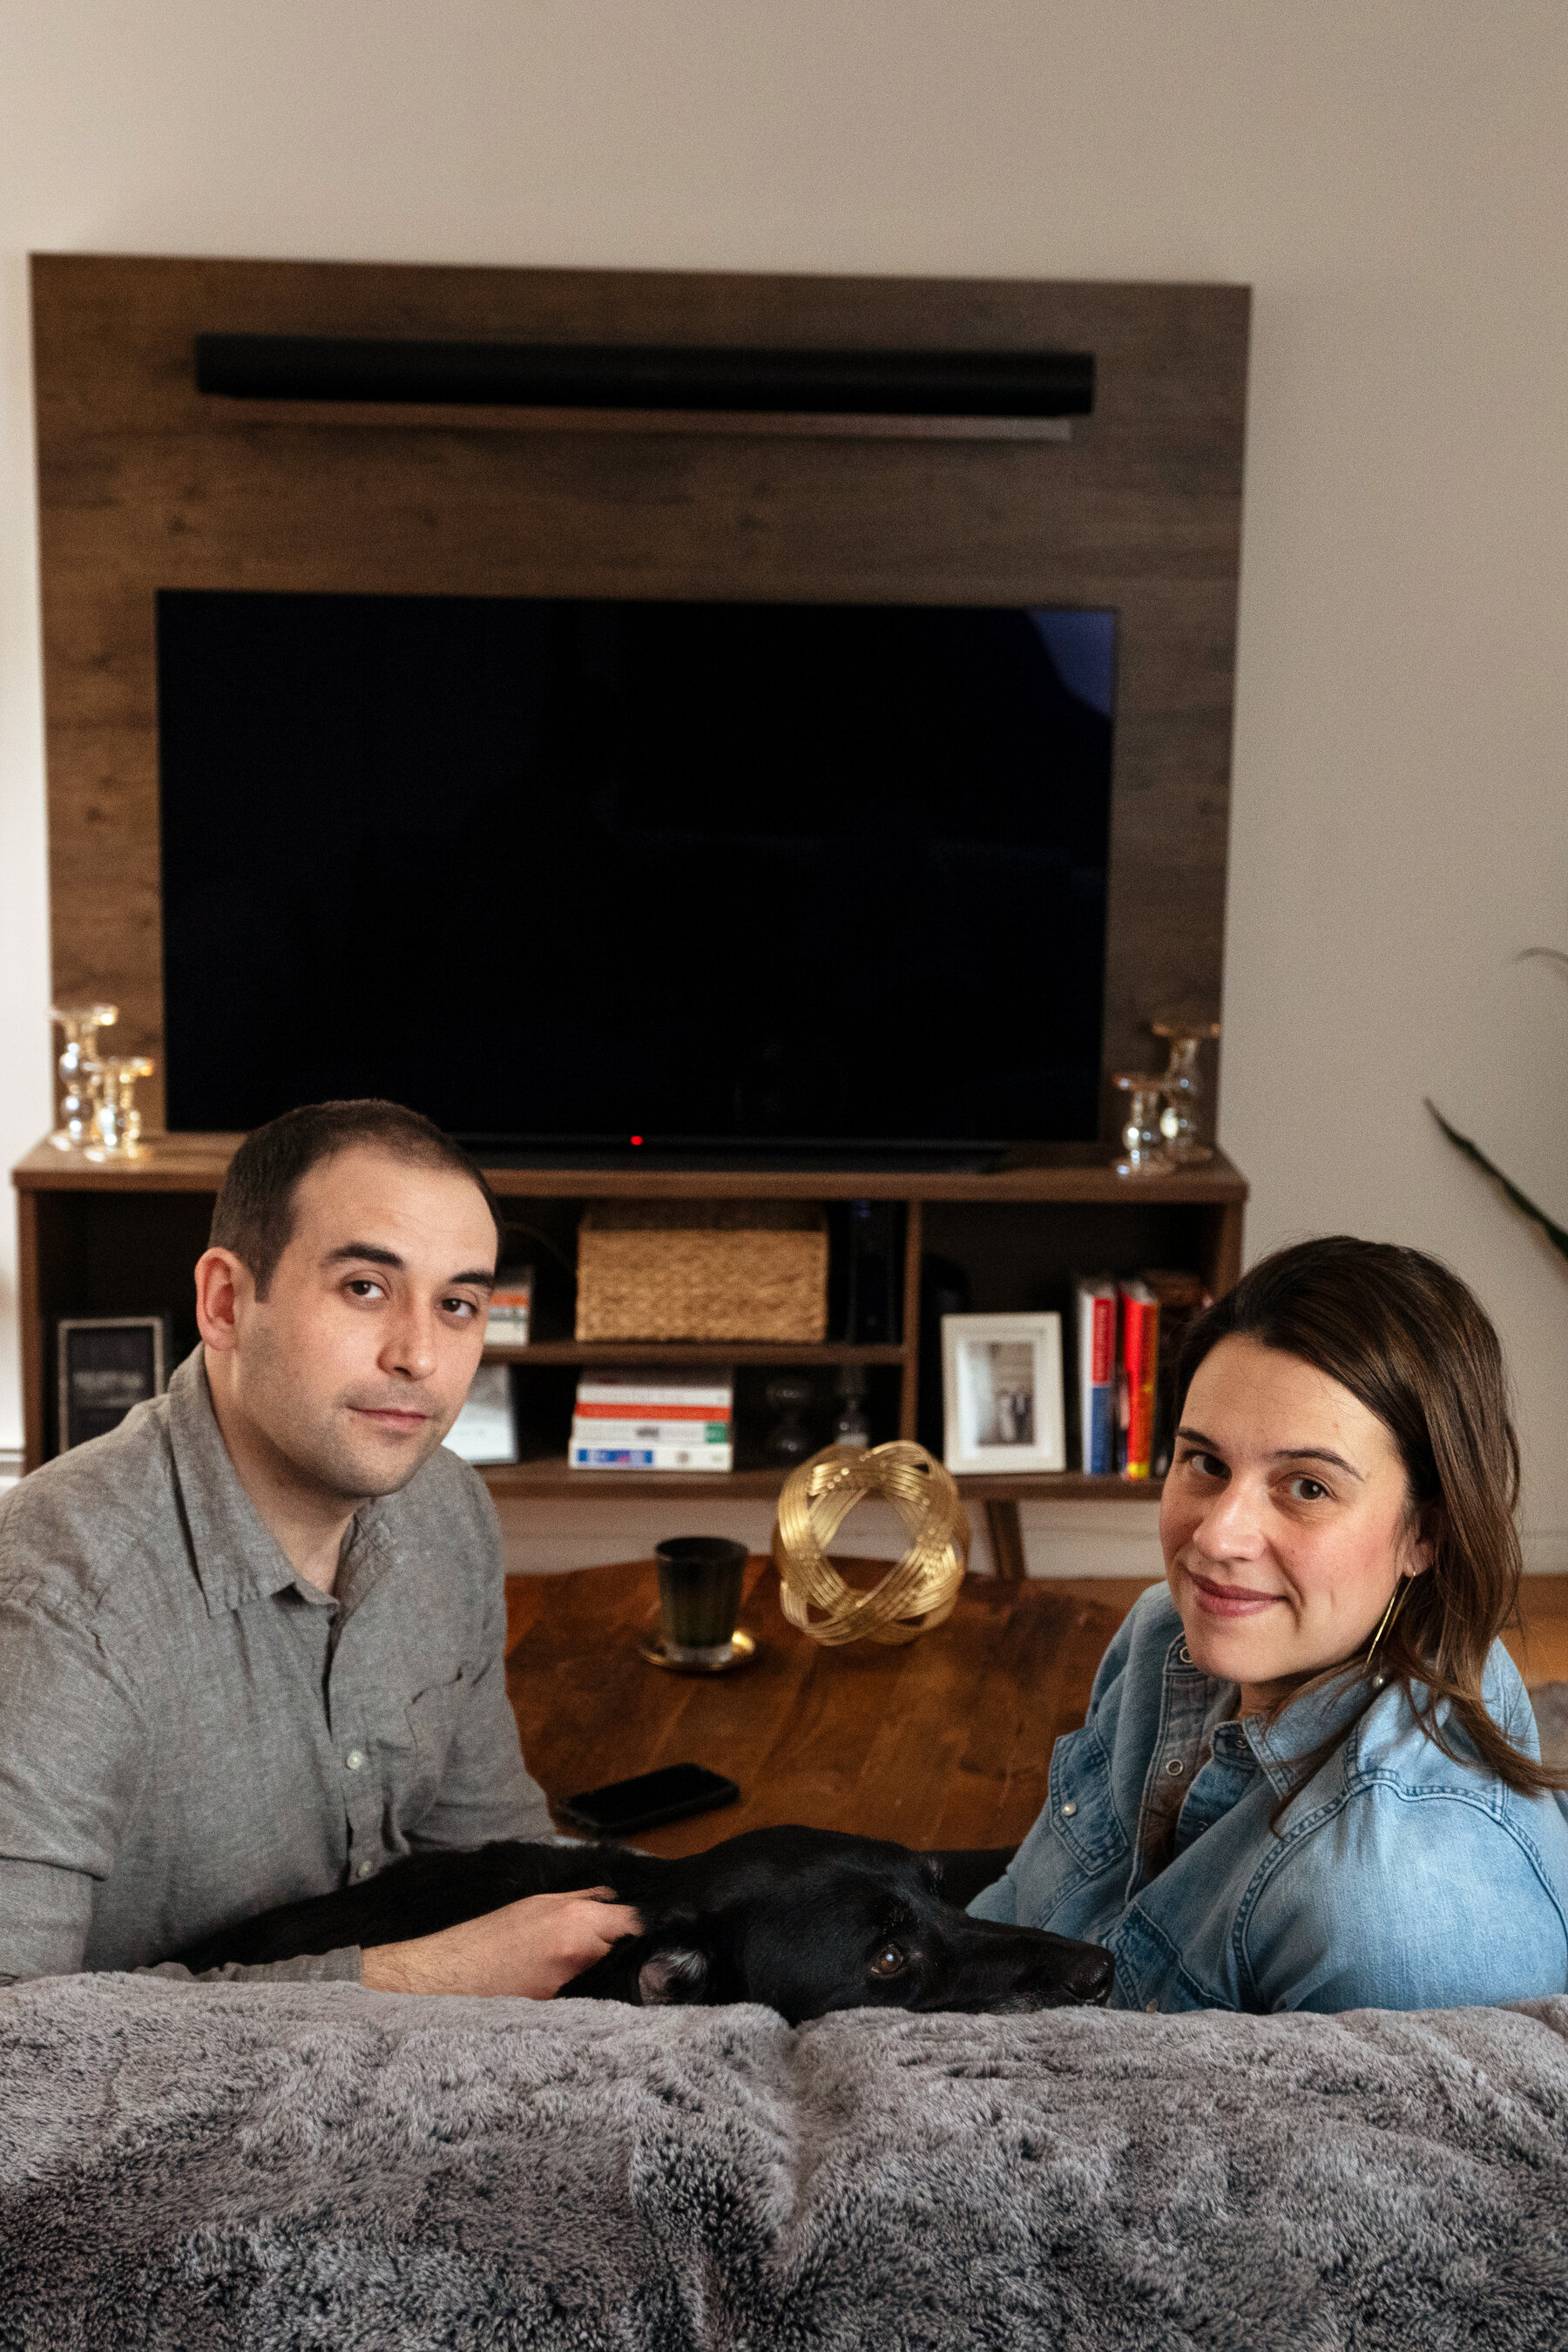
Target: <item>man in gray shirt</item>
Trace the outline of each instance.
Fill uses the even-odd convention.
[[[525,1770],[505,1689],[503,1575],[498,1522],[481,1479],[442,1445],[479,1361],[500,1225],[483,1178],[433,1126],[394,1105],[363,1102],[296,1110],[247,1138],[230,1167],[195,1277],[201,1347],[175,1371],[167,1395],[137,1408],[117,1430],[29,1475],[0,1507],[0,1982],[78,1970],[145,1969],[225,1924],[363,1878],[410,1850],[552,1835],[543,1797]],[[602,1894],[535,1896],[435,1937],[222,1975],[356,1979],[378,1990],[550,1995],[638,1921]]]

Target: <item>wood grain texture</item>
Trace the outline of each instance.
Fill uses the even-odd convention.
[[[486,1166],[487,1180],[504,1201],[711,1198],[844,1200],[863,1197],[924,1202],[1104,1204],[1134,1211],[1175,1207],[1241,1205],[1247,1199],[1247,1181],[1221,1152],[1210,1163],[1131,1182],[1120,1179],[1097,1146],[1045,1146],[1037,1156],[985,1172],[871,1170],[677,1169],[652,1167]],[[15,1164],[12,1180],[19,1190],[167,1191],[216,1190],[241,1139],[235,1133],[151,1135],[137,1159],[105,1164],[40,1143]]]
[[[118,1000],[125,1048],[163,1053],[153,597],[160,588],[1114,606],[1121,616],[1103,1066],[1137,1066],[1149,1056],[1148,1016],[1167,1002],[1212,1014],[1219,1005],[1248,312],[1246,288],[495,269],[41,256],[33,269],[55,988]],[[713,431],[496,430],[457,416],[421,423],[264,416],[194,389],[191,341],[200,331],[893,348],[1062,347],[1098,354],[1097,410],[1070,441]],[[162,1075],[148,1086],[148,1109],[162,1119]],[[1113,1133],[1115,1103],[1106,1091],[1101,1140]]]
[[[44,1318],[37,1308],[44,1286],[39,1248],[39,1202],[35,1195],[17,1192],[17,1293],[22,1310],[18,1317],[24,1416],[24,1460],[26,1468],[35,1468],[45,1456],[46,1435],[45,1418],[47,1372]]]
[[[904,1361],[900,1394],[899,1434],[901,1439],[915,1440],[918,1434],[920,1313],[923,1240],[923,1204],[918,1197],[906,1202],[904,1218],[904,1255],[901,1305],[901,1328]]]
[[[563,409],[536,405],[486,405],[482,404],[301,400],[225,395],[224,410],[230,422],[384,429],[391,417],[401,430],[427,428],[554,433],[628,432],[641,434],[780,436],[796,437],[1045,441],[1067,443],[1074,437],[1075,419],[745,411],[742,412],[641,409]]]
[[[553,1802],[616,1779],[679,1761],[699,1761],[739,1782],[739,1804],[638,1835],[636,1843],[659,1853],[692,1853],[747,1828],[795,1821],[926,1846],[992,1846],[1019,1843],[1045,1801],[1050,1749],[1058,1735],[1082,1723],[1094,1671],[1138,1587],[1095,1591],[967,1578],[952,1617],[939,1630],[900,1650],[862,1644],[827,1653],[784,1620],[771,1563],[752,1561],[741,1620],[760,1643],[753,1664],[722,1676],[703,1679],[660,1673],[639,1658],[637,1639],[657,1612],[657,1577],[651,1562],[601,1568],[554,1577],[509,1577],[508,1685],[530,1768]]]
[[[493,1495],[516,1498],[556,1499],[570,1496],[614,1496],[671,1500],[777,1497],[787,1472],[774,1467],[745,1468],[727,1474],[668,1471],[641,1474],[574,1469],[563,1454],[509,1465],[486,1466],[482,1473]],[[984,1505],[994,1500],[1008,1505],[1024,1499],[1089,1500],[1131,1503],[1157,1499],[1163,1488],[1161,1480],[1129,1481],[1121,1475],[1038,1472],[962,1474],[957,1482],[966,1503]]]
[[[983,1506],[994,1571],[998,1579],[1016,1582],[1027,1577],[1026,1559],[1016,1499],[988,1496]]]
[[[662,1854],[696,1852],[745,1828],[796,1821],[927,1846],[998,1846],[1021,1841],[1046,1800],[1051,1746],[1084,1722],[1093,1675],[1115,1631],[1145,1586],[1142,1580],[1079,1578],[1011,1583],[968,1578],[948,1624],[902,1650],[820,1650],[782,1619],[771,1563],[752,1561],[741,1620],[761,1642],[755,1664],[711,1682],[659,1674],[637,1656],[637,1637],[658,1608],[652,1562],[508,1580],[508,1684],[528,1762],[552,1801],[664,1763],[697,1760],[736,1780],[743,1795],[735,1806],[638,1835],[637,1843]],[[1525,1578],[1518,1625],[1502,1637],[1529,1683],[1568,1676],[1568,1575]]]

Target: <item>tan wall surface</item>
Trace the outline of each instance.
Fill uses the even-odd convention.
[[[272,0],[261,10],[213,0],[0,0],[0,1152],[8,1164],[48,1123],[43,815],[25,253],[43,249],[611,266],[1240,279],[1256,288],[1231,884],[1225,1141],[1255,1183],[1249,1247],[1341,1226],[1436,1248],[1474,1282],[1503,1328],[1521,1398],[1532,1564],[1568,1569],[1568,1271],[1438,1139],[1420,1105],[1428,1092],[1567,1222],[1568,984],[1552,967],[1510,961],[1528,942],[1568,945],[1568,14],[1556,0],[600,0],[578,9],[531,0]],[[10,1219],[0,1249],[0,1448],[18,1442]]]

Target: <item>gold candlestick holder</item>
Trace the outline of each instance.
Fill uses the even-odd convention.
[[[1194,1111],[1205,1091],[1197,1057],[1202,1045],[1218,1039],[1222,1031],[1220,1023],[1192,1021],[1172,1013],[1157,1016],[1150,1024],[1152,1034],[1169,1043],[1169,1062],[1160,1083],[1165,1104],[1159,1119],[1163,1160],[1176,1167],[1203,1164],[1214,1159],[1214,1148],[1202,1138]]]
[[[96,1066],[101,1072],[92,1122],[92,1135],[84,1156],[94,1162],[135,1159],[142,1156],[140,1141],[142,1117],[133,1101],[136,1081],[153,1073],[155,1063],[146,1055],[104,1056]]]
[[[1115,1173],[1126,1179],[1152,1178],[1164,1173],[1168,1164],[1162,1155],[1159,1118],[1163,1080],[1159,1075],[1146,1072],[1121,1072],[1113,1074],[1112,1084],[1129,1098],[1126,1118],[1120,1133],[1124,1153],[1111,1163]]]
[[[101,1079],[101,1066],[97,1057],[98,1032],[118,1022],[120,1007],[106,1001],[84,1004],[50,1007],[50,1018],[63,1032],[63,1046],[56,1066],[59,1081],[58,1124],[48,1140],[62,1150],[82,1150],[92,1139],[92,1127]]]

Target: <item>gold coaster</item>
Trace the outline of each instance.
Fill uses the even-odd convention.
[[[639,1643],[639,1654],[647,1662],[668,1671],[700,1675],[712,1675],[730,1671],[751,1661],[757,1647],[753,1635],[737,1627],[731,1638],[731,1656],[723,1661],[704,1664],[694,1664],[670,1657],[666,1653],[661,1637],[655,1631]]]

